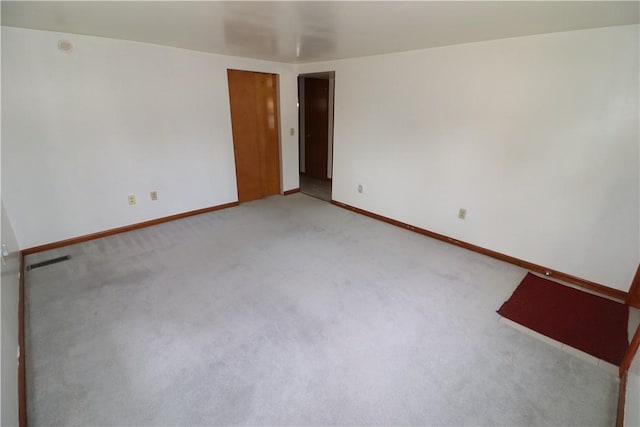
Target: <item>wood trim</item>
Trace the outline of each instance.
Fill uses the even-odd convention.
[[[625,373],[626,373],[631,365],[640,345],[640,325],[638,325],[631,342],[620,365],[619,372],[620,378]]]
[[[616,423],[616,427],[624,427],[625,406],[627,377],[627,373],[626,371],[620,379],[619,394],[617,412]]]
[[[26,385],[25,352],[25,269],[24,254],[20,251],[19,260],[20,264],[19,277],[19,292],[18,315],[18,343],[19,347],[18,368],[18,419],[20,427],[26,427],[27,423],[26,418]]]
[[[188,217],[237,206],[240,203],[236,201],[228,203],[205,208],[186,212],[133,224],[125,226],[76,237],[56,242],[41,245],[25,249],[22,252],[23,255],[27,255],[80,243],[100,238],[147,227]]]
[[[342,208],[397,226],[442,241],[506,262],[519,266],[528,270],[544,274],[555,278],[559,280],[574,284],[589,290],[594,291],[606,296],[625,301],[628,294],[626,292],[593,282],[539,265],[491,250],[437,233],[377,214],[333,200],[332,199],[331,203]]]
[[[629,294],[626,303],[631,306],[638,308],[640,308],[640,265],[639,265],[632,282],[628,294]]]
[[[283,192],[284,197],[285,196],[293,194],[298,193],[300,192],[300,188],[295,188],[293,189],[287,190]]]

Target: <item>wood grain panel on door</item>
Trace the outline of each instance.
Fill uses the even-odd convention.
[[[235,70],[228,70],[228,79],[231,115],[233,139],[239,202],[243,202],[262,198],[262,190],[258,143],[257,114],[255,80],[253,73]]]
[[[305,148],[305,174],[315,178],[327,179],[328,149],[328,109],[329,81],[324,79],[309,78],[305,78]]]
[[[280,181],[279,134],[277,79],[277,75],[237,70],[228,70],[228,78],[231,116],[239,203],[257,199],[280,192]]]
[[[277,76],[272,74],[258,73],[254,73],[255,77],[258,137],[258,147],[261,164],[262,197],[280,193],[280,171],[278,119],[277,90]]]

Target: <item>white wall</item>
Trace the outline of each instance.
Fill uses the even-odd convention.
[[[335,200],[519,258],[626,291],[640,259],[639,201],[638,66],[638,25],[531,36],[297,66],[298,74],[335,69],[335,105],[333,195]],[[467,208],[467,220],[457,219],[458,208]],[[357,194],[357,185],[363,184],[363,194]]]
[[[298,158],[297,135],[290,135],[290,128],[297,128],[296,75],[292,65],[217,55],[140,43],[85,36],[2,27],[2,155],[3,197],[21,248],[28,247],[187,211],[235,201],[237,194],[226,69],[232,68],[280,74],[280,107],[283,190],[298,188]],[[60,39],[70,40],[74,47],[68,54],[56,48]],[[137,195],[137,205],[128,206],[127,194]],[[160,200],[151,203],[149,191],[158,190]]]
[[[10,222],[5,210],[4,203],[1,203],[1,219],[0,240],[6,247],[9,252],[9,256],[4,258],[5,263],[0,263],[1,288],[0,292],[1,328],[0,375],[1,379],[0,392],[0,420],[2,426],[13,426],[18,424],[18,362],[17,358],[18,338],[19,257],[17,242]]]

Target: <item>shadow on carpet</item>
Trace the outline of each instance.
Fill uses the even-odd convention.
[[[528,273],[509,299],[497,311],[500,315],[539,333],[613,364],[619,366],[622,361],[628,345],[627,329],[629,312],[628,306],[624,304],[559,284],[532,274]]]

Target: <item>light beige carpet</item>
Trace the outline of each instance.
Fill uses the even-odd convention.
[[[598,425],[614,425],[618,383],[616,376],[500,323],[496,310],[526,274],[522,269],[342,209],[301,194],[277,196],[232,208],[27,257],[29,263],[70,253],[72,260],[27,272],[27,368],[29,425],[40,425]]]

